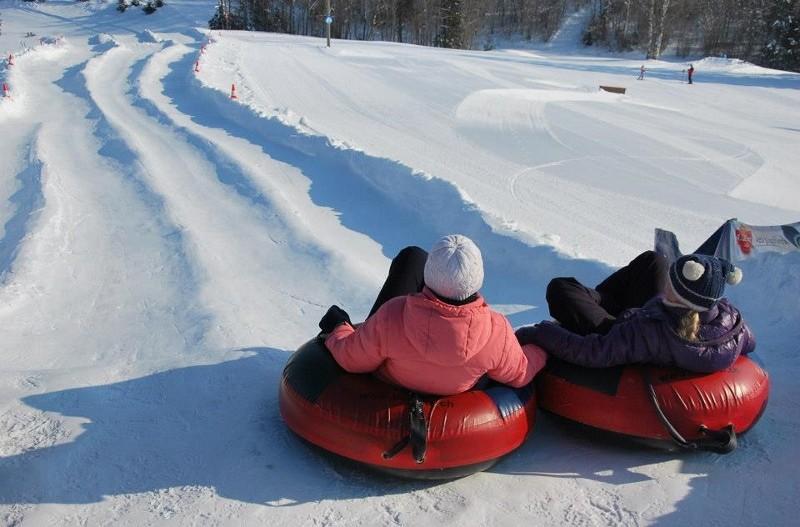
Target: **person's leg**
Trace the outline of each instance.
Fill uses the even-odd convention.
[[[372,316],[384,303],[395,297],[420,292],[424,286],[424,268],[428,253],[419,247],[412,246],[402,249],[392,261],[387,278],[368,316]]]
[[[640,307],[653,297],[662,292],[666,279],[669,266],[665,257],[652,251],[645,251],[627,265],[614,273],[596,287],[601,297],[600,304],[611,314],[616,316],[626,309]]]
[[[546,296],[550,313],[565,328],[577,334],[584,335],[595,333],[606,333],[616,319],[600,305],[600,296],[598,292],[583,285],[574,278],[570,277],[554,278],[548,285]]]

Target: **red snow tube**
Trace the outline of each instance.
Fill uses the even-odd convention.
[[[537,391],[541,408],[563,418],[590,427],[664,445],[671,443],[684,447],[727,453],[736,448],[736,436],[749,430],[759,419],[767,404],[769,389],[768,375],[753,359],[742,355],[729,369],[709,374],[692,373],[681,369],[635,365],[598,369],[580,367],[552,359],[545,370],[537,376]]]
[[[518,389],[496,384],[452,396],[417,396],[405,389],[385,383],[368,374],[350,374],[341,369],[325,347],[322,339],[315,338],[302,346],[289,360],[284,370],[279,391],[280,412],[288,427],[302,438],[323,449],[378,470],[405,477],[431,479],[460,477],[489,468],[500,458],[519,447],[533,428],[536,409],[534,391],[531,385]]]

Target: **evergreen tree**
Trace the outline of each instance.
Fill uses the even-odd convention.
[[[241,15],[242,15],[241,7],[235,12],[231,9],[232,0],[219,0],[217,10],[214,15],[209,21],[209,29],[226,29],[237,30],[244,29],[244,21]]]
[[[448,48],[464,48],[464,36],[463,9],[462,0],[442,0],[440,11],[440,27],[437,40],[437,46]]]
[[[769,35],[768,40],[762,51],[765,65],[773,68],[789,70],[800,71],[800,0],[776,0],[773,4],[767,17],[767,23]]]

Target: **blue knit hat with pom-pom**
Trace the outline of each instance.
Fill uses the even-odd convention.
[[[727,260],[708,255],[691,254],[679,258],[670,266],[669,277],[672,288],[681,301],[689,307],[698,311],[705,311],[711,308],[722,297],[726,284],[734,285],[740,283],[742,276],[741,269],[735,266]]]

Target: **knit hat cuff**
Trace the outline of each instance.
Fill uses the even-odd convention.
[[[671,278],[668,282],[668,287],[680,301],[684,306],[699,312],[707,311],[715,304],[718,299],[714,299],[711,301],[705,297],[697,295],[693,295],[692,292],[685,288],[681,288],[686,293],[682,294],[676,289],[680,288],[680,284],[678,284],[678,288]],[[689,299],[696,296],[699,297],[694,299],[700,303],[695,303],[695,302]]]

